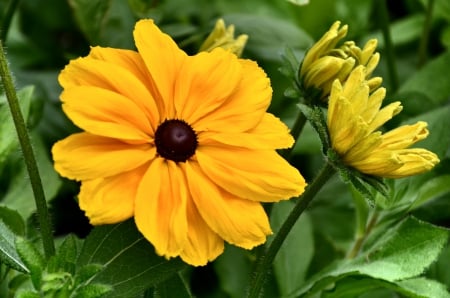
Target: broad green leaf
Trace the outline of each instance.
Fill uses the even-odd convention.
[[[436,298],[448,298],[450,294],[446,290],[445,286],[435,281],[423,278],[409,279],[397,282],[389,282],[364,276],[351,276],[338,281],[335,287],[324,292],[321,298],[358,297],[365,293],[369,293],[381,288],[390,289],[400,294],[404,297],[427,298],[431,297]]]
[[[133,49],[134,45],[132,33],[135,21],[127,1],[119,0],[68,0],[71,6],[75,16],[75,18],[81,29],[89,41],[91,45],[95,45],[115,47]]]
[[[450,294],[447,290],[445,285],[433,280],[428,279],[424,278],[416,278],[414,279],[409,279],[401,281],[395,283],[400,289],[397,291],[402,292],[410,297],[422,297],[426,298],[430,297],[437,298],[449,298]]]
[[[92,44],[96,44],[101,40],[101,36],[104,24],[104,20],[111,4],[112,0],[68,0],[69,3],[73,10],[75,18],[82,31],[90,42]]]
[[[446,194],[450,193],[450,175],[444,175],[442,176],[435,177],[427,181],[420,187],[416,198],[410,208],[412,210],[418,207],[427,202],[440,197]]]
[[[1,95],[0,98],[0,174],[3,169],[3,165],[9,156],[11,152],[17,149],[19,145],[18,137],[8,104],[7,100],[5,95]],[[18,90],[17,94],[20,106],[24,120],[27,121],[29,114],[32,100],[32,96],[34,88],[31,86]]]
[[[445,53],[428,63],[421,69],[413,74],[398,90],[398,95],[408,99],[408,95],[416,93],[417,94],[425,96],[436,104],[441,104],[448,100],[448,96],[450,93],[450,85],[447,80],[448,66],[450,63],[450,52],[445,52]]]
[[[29,272],[28,268],[21,259],[16,249],[15,240],[16,236],[6,224],[0,219],[0,261],[10,267],[16,270],[23,272]]]
[[[24,236],[26,228],[25,229],[25,224],[23,219],[18,212],[9,208],[5,206],[0,206],[0,221],[3,221],[13,233],[20,236]]]
[[[252,271],[252,263],[248,251],[242,249],[231,245],[226,245],[224,251],[216,260],[213,264],[218,276],[221,288],[230,298],[239,298],[245,295],[246,288],[249,283]]]
[[[78,260],[78,267],[88,264],[95,263],[103,265],[103,270],[93,277],[91,281],[94,283],[106,284],[111,286],[115,289],[106,297],[132,297],[157,284],[169,278],[186,266],[180,259],[167,260],[155,254],[154,249],[150,244],[137,230],[133,220],[129,220],[122,223],[114,225],[107,225],[94,228],[85,241]]]
[[[2,203],[19,212],[22,217],[26,219],[36,210],[33,193],[31,187],[29,179],[27,178],[28,174],[23,160],[20,157],[18,161],[20,163],[6,195],[2,200]],[[54,169],[46,148],[42,141],[42,137],[36,133],[32,133],[31,138],[36,159],[41,179],[44,186],[44,192],[47,200],[52,199],[57,193],[61,184],[61,179]]]
[[[314,253],[314,241],[311,221],[307,213],[304,213],[295,224],[284,242],[273,263],[275,276],[278,283],[281,294],[285,295],[296,289],[298,285],[303,283],[309,266]],[[295,204],[291,201],[283,201],[273,206],[270,217],[271,225],[275,234],[279,229],[289,214]],[[270,243],[271,239],[267,241]]]
[[[188,285],[185,281],[180,274],[176,274],[169,279],[163,282],[156,285],[153,291],[153,297],[158,298],[187,297],[194,297],[191,292]]]
[[[299,296],[306,293],[313,294],[331,285],[337,281],[346,277],[354,275],[363,275],[389,282],[394,282],[418,276],[436,260],[444,245],[448,241],[449,231],[445,229],[420,221],[412,217],[408,217],[395,227],[386,232],[370,250],[365,252],[357,259],[340,261],[336,262],[306,283],[302,288],[295,292],[295,296]]]
[[[250,36],[246,46],[246,51],[251,53],[265,60],[280,62],[281,58],[281,54],[286,46],[291,47],[294,51],[304,50],[312,45],[312,39],[308,34],[297,26],[285,20],[269,16],[263,16],[252,14],[237,13],[223,16],[227,24],[233,24],[240,32],[244,32]]]

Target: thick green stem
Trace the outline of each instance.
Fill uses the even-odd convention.
[[[39,218],[40,228],[43,242],[44,252],[47,258],[55,254],[55,249],[52,232],[50,218],[47,207],[41,179],[28,133],[20,107],[6,58],[1,39],[0,41],[0,75],[16,129],[25,162],[28,172]]]
[[[391,89],[394,94],[397,89],[399,85],[398,80],[398,75],[395,60],[395,54],[390,32],[389,20],[389,16],[387,7],[386,0],[382,0],[376,3],[378,8],[380,25],[383,34],[385,47],[384,49],[385,51],[387,62],[388,75]]]
[[[5,41],[6,41],[7,33],[8,35],[10,25],[15,11],[18,6],[20,0],[11,0],[5,10],[5,14],[3,16],[3,21],[1,25],[0,32],[0,40]]]
[[[298,115],[295,121],[291,130],[291,134],[293,137],[295,141],[291,148],[285,149],[281,152],[281,154],[286,160],[290,160],[291,155],[293,150],[296,145],[300,135],[306,123],[306,118],[302,112],[298,110]]]
[[[258,297],[264,283],[267,274],[270,270],[274,259],[284,241],[294,225],[301,215],[307,208],[318,192],[333,175],[336,171],[332,165],[328,163],[326,163],[312,183],[308,185],[301,197],[298,200],[295,206],[283,224],[264,254],[257,260],[255,271],[252,278],[249,291],[247,297],[252,298]]]
[[[420,67],[425,64],[425,63],[427,59],[427,52],[429,36],[431,25],[433,10],[435,1],[433,0],[429,0],[427,9],[425,22],[420,41],[418,56],[418,66]]]

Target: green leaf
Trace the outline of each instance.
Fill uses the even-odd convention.
[[[303,283],[309,266],[314,253],[314,241],[311,221],[307,213],[304,213],[293,227],[289,235],[283,244],[273,263],[275,276],[278,283],[281,294],[286,295],[296,289],[299,284]],[[293,201],[283,201],[274,205],[271,211],[270,221],[274,232],[278,231],[281,226],[295,205]],[[292,264],[293,260],[295,260],[295,264]],[[268,241],[270,244],[271,238]]]
[[[86,239],[78,260],[78,266],[94,263],[103,264],[104,269],[93,278],[91,282],[111,285],[115,290],[107,296],[110,297],[131,297],[171,277],[186,266],[180,259],[167,260],[155,254],[154,249],[150,244],[137,230],[133,220],[129,220],[119,224],[100,226],[95,228]]]
[[[409,279],[397,282],[396,281],[396,285],[400,288],[398,292],[403,292],[403,294],[409,294],[409,297],[414,297],[413,294],[417,297],[421,297],[428,298],[426,297],[441,298],[449,298],[450,294],[447,290],[445,285],[433,280],[422,278],[416,278],[414,279]]]
[[[337,282],[335,287],[324,292],[323,298],[354,297],[358,297],[362,294],[372,292],[376,289],[384,288],[392,290],[402,295],[402,297],[409,297],[426,298],[430,297],[437,298],[448,298],[449,294],[446,290],[444,285],[432,280],[430,280],[423,278],[409,279],[397,282],[389,282],[364,276],[350,276],[340,280]]]
[[[29,272],[28,268],[22,261],[16,249],[15,240],[16,236],[6,224],[0,219],[0,258],[1,262],[14,269],[18,271],[26,273]]]
[[[18,254],[23,262],[29,270],[31,277],[32,282],[35,289],[40,289],[42,284],[42,273],[46,266],[44,257],[32,243],[26,239],[21,237],[16,237],[15,243],[17,250]]]
[[[313,42],[310,36],[304,31],[287,20],[270,16],[257,15],[253,14],[236,13],[223,16],[226,24],[234,24],[238,31],[249,35],[250,37],[246,46],[246,51],[265,60],[279,62],[281,58],[280,54],[286,46],[298,51],[307,49]]]
[[[340,261],[335,263],[315,276],[305,284],[302,288],[295,292],[296,297],[308,292],[310,294],[318,292],[328,287],[337,281],[349,276],[363,275],[389,282],[394,282],[418,276],[435,261],[448,239],[449,231],[445,229],[420,221],[412,217],[408,217],[395,227],[389,230],[374,244],[370,250],[366,251],[357,259]]]
[[[309,0],[286,0],[289,2],[299,6],[303,6],[309,4]]]
[[[450,193],[450,175],[444,175],[442,176],[435,177],[427,181],[420,187],[418,191],[417,196],[414,201],[410,208],[411,211],[426,203],[434,199],[436,199],[446,194]]]
[[[189,297],[194,297],[191,292],[188,285],[178,273],[171,278],[155,286],[153,293],[153,297],[156,298]]]
[[[421,69],[413,74],[400,88],[398,92],[399,96],[404,95],[405,99],[409,97],[406,95],[415,93],[424,95],[436,104],[443,103],[448,100],[448,96],[450,93],[450,85],[447,80],[448,68],[447,66],[450,64],[450,52],[446,52],[437,58],[428,63]]]
[[[91,263],[92,264],[87,264],[78,269],[78,271],[75,276],[75,285],[79,285],[88,281],[103,269],[103,266],[99,264],[95,264]]]
[[[77,290],[74,295],[73,297],[82,298],[97,298],[104,297],[113,290],[111,286],[102,284],[90,284],[85,286],[84,286]]]
[[[23,219],[18,212],[9,208],[5,206],[0,206],[0,221],[2,221],[10,228],[13,233],[20,236],[24,236],[26,228]]]
[[[41,295],[38,293],[34,291],[28,290],[24,290],[26,291],[21,291],[17,293],[16,298],[41,298]]]
[[[12,180],[8,191],[2,201],[2,203],[13,209],[18,211],[23,218],[29,218],[30,216],[36,209],[33,198],[33,194],[29,179],[23,179],[29,175],[21,157],[17,157],[20,163]],[[47,200],[51,200],[57,193],[62,183],[61,179],[54,169],[53,164],[49,157],[48,152],[44,144],[41,136],[34,132],[30,134],[37,163],[44,188],[44,192]]]
[[[50,273],[59,272],[65,272],[69,273],[74,276],[75,272],[75,267],[78,254],[77,243],[77,239],[74,235],[70,234],[65,237],[65,238],[59,247],[56,255],[51,258],[47,267],[47,271]]]
[[[104,24],[104,20],[106,16],[109,7],[110,7],[112,0],[68,0],[69,3],[74,13],[75,18],[80,28],[87,38],[91,44],[98,43],[101,39],[101,35],[103,28]]]
[[[0,174],[3,169],[2,168],[10,154],[12,152],[17,149],[19,145],[18,138],[11,114],[5,95],[1,95],[0,98]],[[29,115],[32,98],[34,87],[30,86],[22,89],[17,92],[19,103],[23,116],[24,120],[27,121]]]
[[[252,263],[250,257],[249,252],[243,249],[230,245],[226,245],[223,253],[217,258],[213,264],[218,276],[221,288],[227,295],[233,298],[239,298],[244,296],[249,282],[252,271]]]

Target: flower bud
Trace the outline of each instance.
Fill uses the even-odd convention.
[[[248,35],[243,34],[238,36],[236,39],[234,36],[234,25],[231,25],[225,28],[225,23],[223,19],[220,19],[216,22],[215,27],[203,43],[200,48],[199,52],[203,51],[207,51],[209,52],[216,48],[220,47],[226,50],[230,51],[239,57],[241,56],[244,48],[248,39]]]

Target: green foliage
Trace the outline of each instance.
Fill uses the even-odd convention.
[[[246,297],[255,262],[267,245],[249,251],[227,244],[224,253],[206,268],[207,276],[175,259],[167,260],[155,254],[154,249],[136,229],[132,220],[119,224],[82,229],[80,222],[86,221],[81,211],[67,207],[77,196],[79,184],[60,178],[53,168],[50,150],[53,143],[78,130],[62,112],[59,97],[61,90],[56,77],[70,59],[86,55],[90,45],[135,49],[132,33],[136,19],[151,18],[189,54],[194,54],[218,17],[235,26],[236,33],[250,35],[243,57],[256,60],[271,80],[273,95],[270,111],[291,127],[300,112],[309,119],[288,159],[299,170],[310,184],[324,160],[334,163],[340,174],[326,184],[296,224],[275,259],[261,297],[359,297],[363,298],[394,297],[419,297],[432,298],[449,297],[450,273],[450,249],[448,243],[448,231],[450,219],[450,86],[448,72],[450,61],[450,6],[448,0],[387,1],[390,20],[389,24],[399,85],[398,91],[392,90],[386,62],[388,53],[377,15],[378,1],[341,0],[288,1],[234,0],[151,1],[139,0],[35,0],[21,2],[14,16],[6,42],[8,58],[16,80],[20,105],[29,128],[47,200],[64,202],[54,209],[52,216],[67,219],[69,225],[54,221],[55,237],[59,244],[56,254],[47,260],[42,255],[35,214],[36,208],[14,127],[4,95],[0,96],[0,297]],[[374,74],[383,78],[388,95],[383,105],[400,99],[405,109],[382,129],[423,121],[427,122],[430,135],[414,146],[431,150],[439,156],[441,163],[428,173],[398,180],[380,180],[360,174],[341,165],[338,156],[331,150],[325,118],[326,106],[308,107],[299,88],[297,72],[305,52],[329,27],[336,19],[349,26],[348,38],[361,46],[370,38],[377,38],[381,60]],[[295,200],[265,205],[275,234],[289,213]],[[192,286],[198,278],[210,291],[203,292]],[[434,2],[431,19],[427,20],[427,8]],[[4,11],[9,1],[0,1],[0,11]],[[85,240],[74,236],[73,231],[79,232]]]
[[[107,297],[129,297],[142,292],[146,289],[162,282],[169,278],[186,266],[181,260],[177,259],[168,261],[156,255],[152,246],[143,237],[137,230],[132,220],[115,225],[101,226],[94,229],[87,238],[81,251],[78,261],[78,266],[82,266],[94,263],[103,264],[103,270],[93,278],[94,282],[111,285],[115,290]]]

